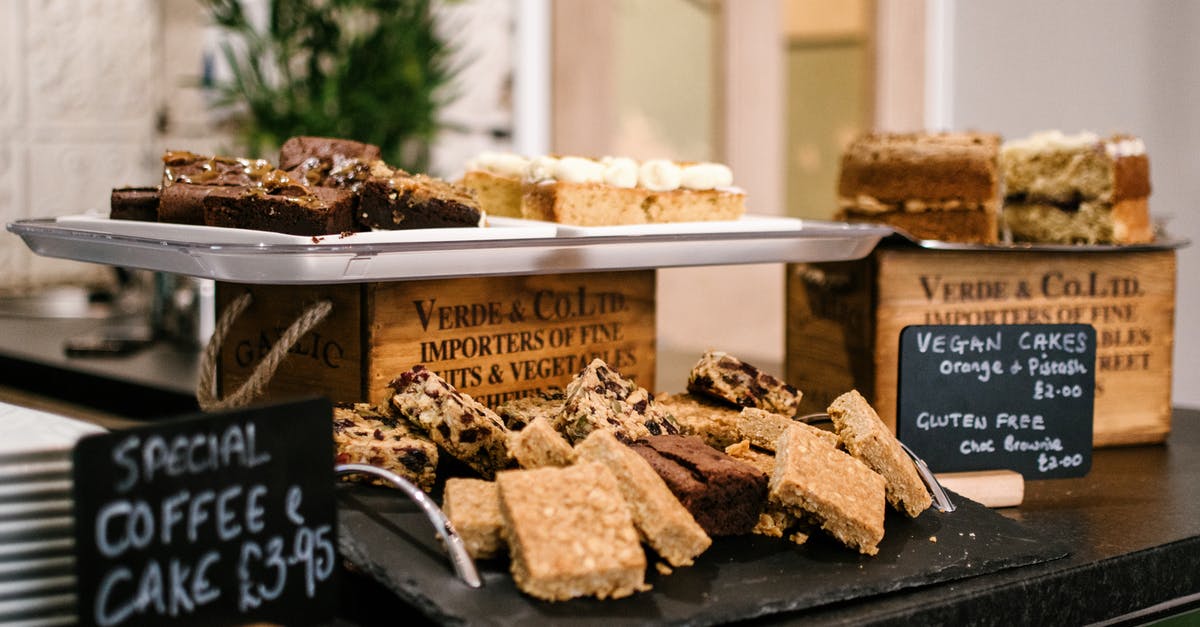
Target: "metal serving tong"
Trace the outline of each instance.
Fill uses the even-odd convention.
[[[480,588],[483,584],[473,560],[466,550],[462,539],[442,510],[421,490],[406,479],[388,470],[364,464],[341,464],[335,466],[335,475],[340,476],[351,474],[367,474],[385,480],[401,490],[411,499],[419,505],[443,541],[448,552],[456,575],[470,588]]]
[[[897,439],[905,453],[911,458],[923,482],[931,494],[934,507],[939,511],[948,513],[955,511],[956,507],[924,460],[918,456],[906,445]],[[798,421],[808,423],[829,422],[832,418],[826,413],[817,413],[796,417]]]

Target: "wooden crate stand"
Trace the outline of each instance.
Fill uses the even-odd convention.
[[[654,270],[570,274],[448,279],[332,285],[249,285],[218,283],[216,298],[218,313],[245,292],[252,296],[248,308],[237,318],[223,342],[217,361],[218,392],[224,396],[245,382],[288,326],[315,302],[328,301],[333,304],[327,317],[294,344],[266,388],[266,399],[317,393],[338,401],[386,402],[390,380],[415,365],[424,364],[461,390],[489,405],[566,385],[593,357],[600,357],[620,373],[653,390],[655,371],[655,274]]]
[[[1175,251],[1049,252],[1009,251],[935,251],[916,248],[883,246],[861,261],[789,265],[788,272],[786,377],[804,392],[802,412],[820,412],[838,395],[854,387],[870,399],[881,416],[895,429],[899,334],[908,325],[1086,323],[1096,327],[1097,345],[1094,445],[1099,446],[1162,442],[1170,432],[1172,356],[1174,329],[1176,260]]]

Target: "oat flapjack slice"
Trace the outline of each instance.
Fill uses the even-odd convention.
[[[827,409],[839,437],[848,452],[885,478],[888,501],[895,509],[915,518],[932,504],[932,499],[911,458],[905,453],[897,439],[862,395],[854,389],[836,398]]]

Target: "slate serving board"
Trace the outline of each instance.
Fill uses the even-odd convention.
[[[343,557],[434,621],[451,624],[529,625],[534,624],[579,625],[643,624],[708,625],[795,611],[1057,559],[1068,555],[1064,547],[1041,539],[1021,525],[961,496],[951,495],[959,509],[949,514],[928,510],[915,520],[889,511],[878,556],[862,556],[817,533],[802,547],[779,539],[752,536],[720,538],[693,565],[663,576],[652,565],[646,573],[653,590],[620,600],[582,599],[558,603],[541,602],[519,592],[508,572],[507,559],[478,562],[485,586],[472,590],[456,579],[429,523],[415,505],[393,490],[343,484],[339,490],[339,542]]]

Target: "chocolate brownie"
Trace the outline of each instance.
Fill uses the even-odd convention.
[[[285,172],[277,168],[267,160],[200,155],[185,151],[167,151],[162,158],[164,165],[162,187],[165,189],[179,183],[209,185],[250,186],[274,189],[298,183]]]
[[[392,176],[394,171],[380,160],[380,149],[376,146],[355,141],[317,137],[293,137],[285,142],[280,151],[280,167],[286,170],[293,178],[312,186],[337,187],[357,191],[367,179],[373,176]]]
[[[110,198],[110,218],[115,219],[141,221],[157,221],[160,196],[160,191],[158,187],[126,187],[113,189]]]
[[[386,230],[481,226],[483,216],[471,191],[424,175],[409,175],[399,173],[391,178],[375,177],[368,180],[361,186],[361,196],[357,217],[360,224],[366,228]]]
[[[285,170],[291,170],[300,166],[309,159],[330,162],[338,158],[347,159],[356,159],[367,162],[381,160],[381,151],[378,146],[353,140],[307,136],[297,136],[287,139],[280,148],[279,167]]]
[[[343,233],[356,230],[353,218],[355,199],[353,192],[339,189],[315,187],[307,191],[299,187],[292,187],[275,192],[249,187],[214,187],[203,197],[204,225],[279,232],[293,235],[312,236]]]
[[[161,190],[158,211],[158,221],[163,222],[180,224],[205,225],[204,210],[204,198],[215,190],[240,190],[245,188],[220,185],[188,184],[178,184],[165,187]]]
[[[662,435],[654,436],[635,442],[631,448],[649,463],[705,531],[712,536],[722,536],[748,534],[755,528],[767,500],[768,477],[756,468],[710,447],[697,436]]]

